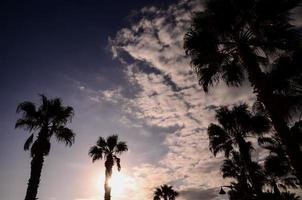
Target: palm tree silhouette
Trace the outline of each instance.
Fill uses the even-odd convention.
[[[262,193],[262,181],[261,176],[257,175],[255,168],[256,164],[252,161],[251,156],[251,152],[253,148],[251,142],[246,141],[245,137],[251,136],[260,135],[266,132],[270,129],[270,121],[265,117],[261,115],[254,115],[248,111],[246,103],[240,105],[234,106],[231,110],[226,107],[220,107],[216,112],[216,118],[220,125],[214,124],[210,124],[208,128],[209,142],[210,149],[215,156],[219,152],[224,152],[227,159],[232,151],[238,147],[239,151],[240,160],[233,160],[241,163],[242,172],[235,172],[241,174],[246,173],[247,180],[251,182],[251,186],[255,191],[256,194],[261,195]],[[238,158],[233,155],[233,159]]]
[[[299,182],[296,177],[292,173],[292,169],[289,163],[289,161],[281,144],[278,137],[260,137],[258,140],[259,145],[270,152],[266,158],[264,163],[264,167],[265,179],[266,185],[270,186],[274,195],[280,197],[282,194],[279,188],[285,189],[289,188],[298,189]]]
[[[17,120],[15,127],[17,128],[21,128],[33,134],[25,141],[24,147],[25,152],[30,149],[32,158],[31,165],[31,171],[26,194],[25,200],[36,200],[36,198],[40,181],[41,173],[44,161],[44,157],[48,155],[51,147],[50,139],[54,135],[58,142],[64,142],[67,146],[71,146],[74,142],[75,134],[72,130],[66,127],[67,123],[71,122],[71,120],[74,114],[73,108],[68,106],[66,107],[62,105],[61,99],[57,98],[52,99],[48,99],[43,95],[41,95],[42,104],[38,107],[32,102],[24,102],[19,104],[17,108],[17,113],[22,113],[22,117]]]
[[[264,194],[264,196],[263,200],[300,200],[300,197],[298,196],[294,193],[292,193],[288,191],[284,192],[281,193],[281,194],[277,196],[273,193],[267,192]]]
[[[175,200],[175,198],[179,195],[178,192],[176,192],[173,188],[173,186],[170,186],[166,184],[156,188],[154,194],[154,200],[162,200],[160,199],[169,200]]]
[[[231,178],[236,180],[236,182],[231,182],[231,186],[227,186],[231,188],[232,189],[228,192],[230,199],[234,200],[237,199],[245,199],[250,200],[254,198],[255,194],[253,190],[253,186],[249,181],[248,173],[246,172],[246,168],[245,164],[242,159],[240,153],[234,150],[230,153],[229,158],[228,158],[223,161],[223,165],[221,167],[221,171],[223,175],[223,178]],[[262,178],[261,168],[257,163],[253,162],[251,167],[250,165],[250,169],[254,169],[254,175],[257,175]],[[221,189],[220,194],[225,194],[225,193],[221,187]],[[259,195],[256,197],[259,199]]]
[[[253,161],[251,168],[255,171],[255,173],[258,177],[266,186],[270,186],[272,189],[271,191],[267,191],[262,193],[260,197],[253,192],[253,187],[248,181],[247,175],[245,172],[245,168],[240,156],[240,153],[236,151],[232,151],[230,157],[224,160],[221,170],[224,178],[232,178],[236,180],[236,182],[231,182],[231,185],[226,187],[232,188],[228,191],[229,199],[232,200],[243,200],[241,199],[250,200],[297,200],[300,198],[296,194],[288,192],[281,192],[278,187],[282,187],[285,191],[288,187],[293,188],[297,188],[297,180],[293,177],[286,177],[282,174],[281,176],[277,177],[273,175],[276,171],[275,167],[270,167],[268,170],[266,165],[263,174],[263,170],[259,164]],[[219,194],[226,194],[222,188],[226,186],[222,186]],[[282,183],[279,182],[279,186],[277,186],[278,181],[282,178]],[[274,172],[266,171],[273,168]],[[278,165],[278,163],[270,163],[274,164]]]
[[[286,151],[300,181],[302,184],[302,154],[300,148],[294,141],[289,138],[289,129],[283,112],[284,102],[282,96],[275,92],[271,86],[267,75],[262,69],[269,65],[270,61],[280,54],[292,55],[295,50],[300,48],[301,39],[299,34],[290,23],[290,11],[299,5],[300,0],[276,0],[272,1],[260,0],[235,1],[233,0],[211,0],[206,3],[204,12],[196,13],[192,20],[191,27],[185,36],[185,41],[184,46],[186,53],[190,56],[193,67],[199,78],[199,82],[203,87],[204,91],[208,92],[208,87],[216,83],[221,79],[225,81],[228,86],[240,86],[245,78],[246,73],[250,82],[259,101],[263,103],[271,119],[277,134],[281,138],[282,144],[286,147]]]
[[[89,155],[93,158],[92,159],[93,162],[99,159],[104,159],[105,161],[105,181],[104,188],[105,192],[104,199],[106,200],[110,200],[111,198],[111,188],[109,184],[110,179],[112,175],[112,169],[115,164],[117,165],[118,171],[120,171],[121,170],[120,159],[121,158],[117,157],[128,150],[127,144],[126,143],[122,141],[118,141],[118,135],[112,135],[106,138],[106,141],[103,137],[99,137],[98,142],[97,140],[96,145],[91,147],[89,151]]]

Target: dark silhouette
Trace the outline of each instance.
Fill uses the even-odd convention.
[[[26,194],[25,200],[36,200],[37,193],[40,181],[41,173],[44,161],[44,157],[48,155],[51,147],[50,139],[54,135],[58,142],[64,142],[67,146],[71,146],[74,142],[75,134],[72,130],[66,127],[67,123],[71,122],[74,113],[73,108],[68,106],[66,107],[62,105],[61,99],[57,98],[52,99],[48,99],[43,95],[41,95],[42,104],[38,108],[34,103],[30,102],[24,102],[19,104],[17,108],[17,113],[22,113],[22,117],[17,120],[15,127],[18,128],[22,128],[31,133],[31,135],[27,140],[24,145],[24,150],[26,151],[30,149],[32,158],[31,165],[31,171]]]
[[[106,140],[102,137],[99,138],[95,146],[91,147],[89,151],[89,155],[93,158],[92,159],[93,162],[99,159],[104,159],[105,161],[105,181],[104,188],[105,192],[104,199],[106,200],[110,200],[111,198],[111,187],[109,186],[109,182],[112,175],[112,169],[115,164],[117,165],[118,171],[120,171],[121,170],[120,159],[121,158],[117,157],[128,150],[127,144],[126,143],[122,141],[118,141],[118,135],[112,135],[106,138]]]
[[[301,56],[295,56],[297,49],[301,49],[301,39],[299,34],[290,23],[290,11],[299,5],[300,0],[249,0],[245,1],[229,0],[211,0],[206,3],[204,11],[196,13],[193,18],[191,28],[186,34],[184,47],[187,53],[191,58],[192,65],[199,78],[199,82],[203,87],[204,91],[208,92],[208,87],[222,79],[230,86],[240,86],[244,79],[246,73],[251,84],[258,99],[264,106],[271,119],[277,134],[285,148],[291,164],[295,170],[295,174],[302,184],[302,154],[299,145],[290,138],[289,129],[285,115],[288,108],[284,101],[284,94],[290,94],[281,90],[275,91],[277,84],[272,87],[271,82],[272,78],[267,73],[272,60],[281,55],[290,58],[292,64],[297,61],[293,62],[293,57],[300,59],[299,63],[301,63]],[[297,101],[291,101],[301,103],[301,66],[296,80],[297,85],[295,92],[298,92]],[[279,77],[285,80],[292,80],[293,76]],[[283,65],[283,67],[291,67],[292,65],[289,66]]]
[[[224,178],[231,178],[235,180],[235,181],[236,182],[232,181],[230,186],[227,186],[231,188],[232,189],[228,191],[228,194],[231,200],[239,200],[243,199],[250,200],[257,198],[257,199],[261,199],[262,195],[262,191],[259,195],[259,193],[255,193],[252,183],[249,182],[249,172],[246,171],[246,166],[241,157],[239,152],[233,150],[230,154],[229,158],[225,159],[221,168],[222,173]],[[260,166],[256,163],[252,162],[250,167],[248,168],[255,170],[252,175],[257,175],[257,178],[262,181],[261,170]],[[225,194],[224,190],[221,188],[220,194]],[[259,185],[256,186],[259,188]],[[256,178],[255,176],[254,179]]]
[[[175,200],[175,198],[179,195],[178,192],[176,192],[173,188],[173,186],[170,186],[166,184],[156,188],[154,194],[154,198],[152,199],[157,200],[162,200],[160,199],[167,200]]]
[[[263,200],[300,200],[300,197],[295,194],[288,191],[284,192],[281,193],[281,194],[277,196],[273,193],[268,192],[264,194],[264,196]]]
[[[253,149],[251,142],[246,141],[246,137],[251,136],[261,135],[270,130],[270,122],[266,117],[249,112],[245,103],[232,108],[231,110],[226,107],[219,108],[216,112],[216,118],[220,124],[210,124],[208,128],[209,142],[210,149],[214,155],[223,150],[226,158],[230,158],[230,153],[232,153],[232,159],[226,159],[222,167],[223,177],[231,177],[237,179],[244,191],[249,192],[251,189],[259,198],[262,194],[263,176],[261,176],[261,169],[259,165],[251,160],[251,152]],[[239,152],[234,152],[237,147]]]
[[[295,176],[293,176],[290,164],[288,159],[283,148],[282,147],[281,143],[277,137],[261,137],[257,140],[260,146],[266,149],[270,152],[266,159],[264,163],[265,184],[271,188],[271,193],[280,198],[282,194],[279,188],[283,189],[292,188],[297,189],[299,182]]]

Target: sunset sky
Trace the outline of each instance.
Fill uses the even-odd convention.
[[[221,185],[227,183],[221,177],[219,170],[222,157],[213,157],[209,150],[206,129],[210,122],[214,122],[214,110],[220,105],[230,105],[241,102],[252,103],[254,96],[248,84],[238,88],[228,88],[222,84],[218,85],[207,94],[202,92],[183,49],[183,37],[189,25],[191,13],[203,9],[202,3],[198,1],[182,0],[178,1],[164,0],[49,0],[42,1],[33,0],[22,1],[6,0],[0,2],[0,93],[0,200],[15,200],[24,198],[30,171],[30,153],[22,151],[24,143],[29,134],[22,130],[15,130],[14,125],[18,116],[15,112],[18,103],[27,100],[39,103],[39,94],[44,94],[49,97],[61,97],[65,105],[71,105],[75,111],[75,116],[70,126],[76,134],[75,144],[69,148],[52,140],[52,149],[44,164],[38,196],[40,200],[103,200],[104,161],[92,162],[88,155],[88,150],[95,143],[99,136],[105,137],[112,134],[118,134],[123,141],[127,141],[130,150],[121,157],[122,170],[119,174],[114,168],[112,200],[134,200],[151,199],[155,187],[164,184],[171,184],[180,194],[180,200],[212,200],[221,199],[218,194]]]

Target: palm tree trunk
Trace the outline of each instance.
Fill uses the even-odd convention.
[[[262,186],[257,180],[254,169],[251,169],[252,163],[251,155],[248,148],[248,145],[244,138],[239,134],[237,134],[236,139],[238,143],[239,149],[239,153],[240,151],[242,161],[244,162],[245,168],[248,173],[248,179],[249,179],[251,183],[253,188],[252,188],[259,198],[260,197],[262,196]]]
[[[113,165],[110,161],[110,159],[107,159],[105,163],[105,169],[106,167],[105,174],[105,181],[104,188],[105,192],[104,196],[104,200],[110,200],[111,198],[111,188],[109,184],[110,178],[111,180],[112,173],[112,169]]]
[[[248,181],[245,171],[243,171],[243,168],[240,172],[241,176],[239,177],[237,181],[238,181],[239,186],[238,191],[243,194],[242,199],[247,199],[247,200],[249,199],[251,195],[250,188],[248,184]]]
[[[302,153],[299,147],[295,142],[290,139],[289,129],[286,122],[284,118],[278,111],[281,106],[283,105],[279,105],[275,100],[272,91],[268,88],[268,84],[266,84],[265,75],[261,70],[259,65],[256,60],[254,55],[249,47],[243,44],[239,49],[240,54],[243,62],[248,72],[249,80],[251,84],[254,89],[254,93],[256,93],[258,98],[264,105],[271,119],[278,136],[281,140],[282,144],[285,146],[287,155],[289,156],[292,167],[294,168],[296,177],[299,179],[300,184],[302,184]]]
[[[34,200],[38,199],[36,198],[40,181],[41,174],[44,161],[44,157],[43,154],[37,154],[32,158],[31,165],[31,170],[30,177],[28,183],[27,191],[26,193],[25,200]]]

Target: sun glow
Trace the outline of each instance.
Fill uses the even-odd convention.
[[[120,172],[113,172],[111,179],[109,181],[109,185],[111,188],[111,196],[114,197],[121,197],[126,195],[127,191],[131,190],[135,190],[136,186],[134,179],[124,173]],[[101,190],[102,193],[104,193],[104,186],[105,176],[103,175],[101,175],[98,182],[98,185]]]

